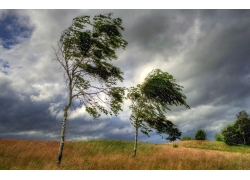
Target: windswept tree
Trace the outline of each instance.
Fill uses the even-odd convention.
[[[89,16],[82,16],[74,18],[72,24],[68,29],[64,30],[58,43],[58,47],[55,51],[56,61],[58,61],[64,73],[64,76],[68,92],[68,99],[64,109],[64,115],[62,123],[61,138],[57,161],[57,164],[60,165],[61,161],[64,143],[66,123],[68,115],[68,111],[73,102],[74,102],[80,106],[78,107],[85,106],[86,112],[90,114],[95,119],[99,117],[102,113],[112,115],[117,115],[121,108],[125,91],[125,88],[116,86],[117,81],[123,81],[123,72],[117,67],[112,64],[111,61],[117,59],[116,49],[121,48],[125,49],[127,43],[123,38],[121,33],[124,29],[122,26],[122,19],[118,18],[112,18],[112,12],[104,15],[95,15],[92,21]]]
[[[173,142],[177,140],[177,139],[181,139],[182,131],[181,133],[175,124],[174,126],[168,133],[169,136],[165,139],[170,140],[168,141]]]
[[[131,87],[128,91],[127,98],[131,100],[130,108],[132,111],[130,118],[132,124],[135,128],[135,139],[133,156],[137,156],[136,155],[138,136],[138,130],[147,135],[154,128],[158,134],[169,134],[168,140],[173,141],[180,137],[181,135],[176,125],[175,125],[170,121],[166,119],[165,114],[169,110],[168,105],[184,105],[188,108],[190,108],[185,101],[186,97],[181,92],[183,87],[176,84],[172,76],[166,72],[162,72],[159,68],[149,73],[142,85],[139,84],[135,87]]]

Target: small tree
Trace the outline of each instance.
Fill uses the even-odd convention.
[[[217,133],[214,135],[215,142],[216,141],[223,141],[223,136],[221,134]]]
[[[206,140],[206,134],[204,130],[200,129],[198,130],[197,131],[195,135],[195,140]]]
[[[74,100],[80,107],[83,105],[88,113],[95,118],[97,118],[103,113],[113,115],[113,114],[117,115],[121,108],[123,101],[123,97],[125,93],[125,89],[121,87],[116,87],[116,82],[123,80],[122,74],[123,74],[121,70],[110,63],[113,60],[118,59],[115,50],[119,48],[125,49],[127,42],[122,37],[121,30],[125,30],[121,25],[123,21],[119,18],[112,18],[112,13],[102,15],[98,15],[93,18],[93,22],[92,23],[89,16],[82,16],[74,18],[72,24],[68,29],[64,30],[58,43],[58,49],[55,49],[56,61],[58,61],[63,71],[68,91],[68,100],[64,110],[64,115],[62,125],[60,145],[58,155],[57,164],[60,165],[64,143],[66,123],[68,115],[68,110]],[[87,26],[93,28],[90,30],[85,30]]]
[[[167,120],[164,114],[167,110],[170,110],[167,105],[184,105],[188,108],[191,108],[186,104],[185,99],[186,97],[181,93],[182,87],[174,83],[173,77],[166,72],[157,69],[149,73],[142,85],[138,84],[137,87],[131,87],[128,91],[127,98],[131,100],[132,103],[130,107],[132,111],[130,118],[132,124],[135,128],[135,140],[133,156],[136,156],[137,143],[138,137],[138,129],[140,128],[141,132],[147,135],[152,129],[156,129],[156,133],[161,134],[165,133],[170,135],[167,139],[173,141],[177,139],[181,134],[175,125],[171,121]],[[158,96],[155,95],[158,93]]]

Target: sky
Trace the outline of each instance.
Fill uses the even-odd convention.
[[[59,141],[63,114],[63,109],[67,102],[67,91],[63,76],[58,61],[52,61],[55,57],[54,50],[62,32],[71,25],[73,18],[83,15],[91,16],[113,12],[113,18],[120,17],[123,21],[123,26],[126,30],[121,33],[128,44],[125,50],[121,49],[117,50],[118,59],[112,62],[124,72],[124,81],[120,84],[129,88],[143,82],[148,73],[157,68],[172,75],[176,79],[176,83],[184,87],[182,92],[187,96],[186,100],[191,109],[179,106],[171,106],[166,115],[167,119],[177,125],[183,136],[194,137],[195,132],[199,129],[206,131],[208,140],[213,140],[214,134],[219,132],[226,126],[233,123],[236,119],[236,114],[243,109],[250,115],[250,15],[250,10],[209,9],[205,10],[193,9],[81,9],[0,9],[0,16],[0,138],[10,138]],[[102,116],[96,121],[86,113],[84,107],[75,109],[71,107],[66,127],[66,141],[96,139],[134,140],[135,129],[131,124],[129,118],[131,112],[129,108],[130,102],[126,100],[123,106],[123,111],[117,116]],[[165,139],[152,132],[149,137],[139,132],[139,141],[153,143],[167,143]]]

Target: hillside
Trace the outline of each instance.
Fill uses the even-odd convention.
[[[0,139],[0,169],[20,169],[24,170],[29,169],[45,169],[49,170],[64,169],[99,170],[103,169],[108,170],[124,169],[131,170],[135,169],[142,170],[187,170],[229,169],[233,170],[250,169],[250,148],[242,146],[228,146],[223,143],[210,141],[187,141],[164,144],[157,144],[139,143],[138,145],[137,158],[132,158],[133,146],[133,142],[118,140],[94,140],[83,142],[66,142],[64,149],[62,162],[60,169],[56,165],[56,161],[59,144],[59,142],[4,139]],[[173,144],[178,144],[177,148],[173,148]]]

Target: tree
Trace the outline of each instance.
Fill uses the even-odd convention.
[[[229,145],[246,144],[250,145],[250,121],[249,116],[244,109],[236,114],[237,119],[234,123],[234,124],[226,126],[221,132],[223,136],[225,143]]]
[[[186,104],[185,99],[186,97],[180,93],[182,87],[174,83],[173,77],[166,72],[162,72],[159,68],[149,73],[142,85],[138,84],[137,87],[131,87],[128,91],[127,98],[131,100],[132,104],[129,106],[132,111],[130,118],[132,124],[135,128],[135,139],[133,156],[136,156],[137,143],[138,137],[138,129],[140,128],[141,132],[149,136],[148,133],[152,131],[152,129],[156,129],[156,132],[161,135],[161,134],[165,133],[169,134],[168,140],[176,140],[181,134],[177,128],[171,121],[167,120],[164,114],[167,110],[170,110],[167,105],[184,105],[188,108],[191,108]],[[158,96],[155,95],[158,93]],[[162,99],[160,98],[165,97]]]
[[[243,118],[249,119],[249,115],[247,114],[246,110],[243,110],[239,112],[236,114],[237,119],[245,119]]]
[[[169,135],[166,139],[170,141],[171,142],[173,142],[177,140],[178,138],[179,140],[182,134],[182,131],[181,133],[177,127],[176,128],[172,128],[168,133]]]
[[[159,69],[155,69],[150,73],[148,75],[145,80],[145,81],[142,86],[142,92],[148,99],[156,101],[162,106],[173,105],[180,106],[178,105],[183,105],[188,108],[190,108],[185,101],[186,97],[185,95],[181,93],[183,86],[181,86],[175,83],[175,80],[172,75],[168,74],[167,72],[163,72]]]
[[[200,129],[198,130],[197,131],[195,135],[195,140],[206,140],[206,134],[204,130]]]
[[[217,141],[223,141],[223,136],[221,134],[217,133],[214,135],[214,139]]]
[[[241,139],[239,134],[233,125],[229,125],[225,127],[221,132],[221,133],[223,136],[223,138],[226,144],[231,145],[236,145],[241,143]]]
[[[241,111],[237,114],[236,115],[237,119],[234,125],[237,130],[242,136],[243,140],[243,144],[249,144],[250,142],[250,129],[249,131],[250,127],[250,122],[249,115],[245,112],[247,111],[243,110]]]
[[[64,30],[58,43],[58,49],[54,48],[56,57],[55,60],[59,62],[61,68],[64,72],[64,77],[66,81],[66,85],[68,90],[68,101],[64,109],[64,115],[62,123],[61,138],[58,155],[57,164],[60,165],[64,143],[66,123],[68,115],[68,110],[74,101],[80,107],[85,106],[87,112],[96,119],[101,115],[101,113],[113,115],[117,115],[121,108],[123,101],[123,97],[125,94],[125,88],[121,87],[116,87],[116,82],[124,80],[122,76],[123,72],[117,67],[111,64],[110,62],[118,58],[115,51],[116,49],[121,48],[125,49],[127,42],[122,37],[121,31],[123,31],[122,22],[121,18],[112,18],[112,12],[104,15],[96,15],[91,23],[90,16],[82,16],[74,18],[72,24],[68,29]],[[85,29],[91,27],[91,30]]]

